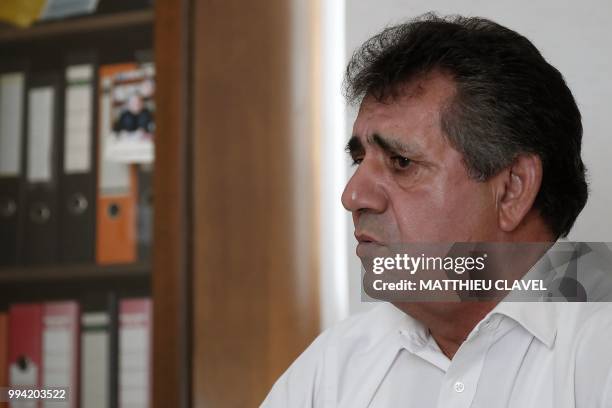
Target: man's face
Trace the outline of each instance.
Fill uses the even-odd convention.
[[[353,136],[349,144],[350,153],[357,165],[356,171],[347,184],[342,196],[342,204],[352,213],[356,237],[359,242],[357,256],[371,256],[388,245],[416,242],[447,242],[494,241],[498,231],[495,207],[495,193],[488,182],[479,182],[469,177],[460,153],[451,146],[444,136],[440,124],[440,110],[455,91],[453,81],[437,73],[402,87],[400,96],[383,104],[370,97],[364,99],[353,127]]]
[[[140,96],[136,95],[132,95],[129,100],[128,103],[128,108],[131,113],[136,114],[140,113],[142,111],[143,107],[143,102]]]

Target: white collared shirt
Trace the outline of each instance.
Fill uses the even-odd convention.
[[[386,302],[366,313],[352,317],[322,333],[276,382],[262,406],[278,408],[332,407],[479,408],[612,408],[612,303],[535,303],[501,302],[474,328],[451,360],[444,355],[423,324]]]

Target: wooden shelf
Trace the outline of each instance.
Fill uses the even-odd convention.
[[[154,11],[151,9],[144,10],[130,11],[118,13],[95,15],[38,23],[28,28],[23,29],[17,28],[11,28],[0,30],[0,46],[5,44],[43,39],[50,37],[79,34],[83,34],[97,31],[101,31],[141,25],[152,25],[154,21]]]
[[[65,265],[20,267],[0,269],[0,285],[37,283],[36,284],[66,281],[87,281],[110,280],[139,279],[148,279],[151,274],[151,264],[142,262],[132,264],[103,266],[99,265]]]

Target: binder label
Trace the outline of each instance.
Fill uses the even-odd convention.
[[[65,174],[88,173],[91,168],[92,119],[92,106],[93,90],[92,81],[94,68],[90,65],[77,65],[69,67],[66,71],[67,81],[65,115],[65,151],[64,170]]]
[[[8,73],[0,76],[0,177],[5,176],[16,176],[20,174],[21,160],[21,136],[24,81],[24,75],[21,73]]]
[[[28,141],[27,180],[30,182],[49,182],[53,179],[52,162],[53,148],[52,144],[54,103],[54,88],[48,87],[32,88],[29,93],[28,136]]]

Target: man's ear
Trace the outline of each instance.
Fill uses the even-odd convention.
[[[515,158],[512,164],[498,175],[498,190],[497,199],[498,219],[499,227],[506,232],[510,232],[517,228],[531,209],[538,193],[540,189],[543,174],[541,158],[534,154],[521,154]]]

